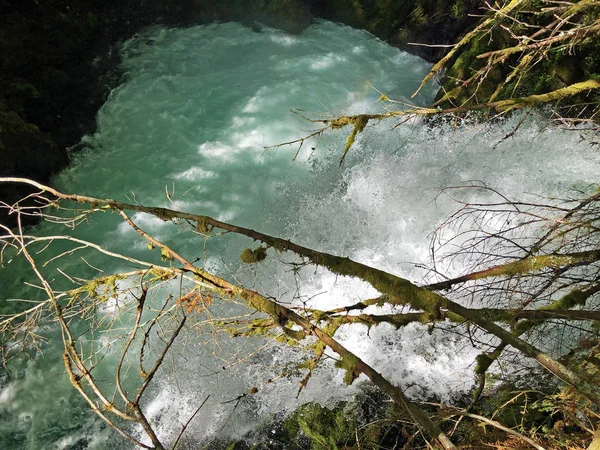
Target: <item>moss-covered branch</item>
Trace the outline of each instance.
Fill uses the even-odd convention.
[[[177,252],[151,236],[139,227],[121,210],[120,213],[128,224],[151,244],[160,248],[175,260],[180,262],[186,270],[214,284],[214,290],[221,294],[229,295],[241,298],[252,308],[272,317],[274,321],[280,325],[286,334],[290,334],[295,339],[301,339],[306,335],[314,335],[324,344],[329,347],[340,356],[339,367],[346,370],[345,380],[349,385],[360,373],[364,374],[376,385],[389,395],[399,406],[404,408],[421,428],[447,450],[453,450],[457,448],[432,420],[412,402],[408,399],[401,389],[393,385],[379,373],[332,337],[330,333],[326,332],[292,310],[256,292],[231,283],[219,277],[209,274],[203,270],[196,267]],[[304,333],[286,327],[287,322],[292,322],[303,329]]]
[[[448,68],[436,103],[445,108],[452,106],[471,107],[493,103],[498,99],[505,102],[502,107],[506,110],[515,109],[512,100],[524,97],[535,98],[535,104],[552,102],[554,113],[566,120],[581,118],[590,119],[592,126],[598,127],[598,113],[600,109],[600,95],[576,89],[591,80],[598,80],[600,72],[600,12],[598,0],[592,0],[555,2],[546,0],[536,1],[508,1],[504,7],[488,4],[488,13],[477,28],[467,34],[461,41],[461,45],[434,66],[431,75],[444,67]]]
[[[552,310],[548,309],[532,310],[483,308],[472,310],[491,321],[512,324],[524,318],[534,326],[550,320],[587,321],[600,322],[600,311],[559,309]],[[383,323],[388,323],[398,328],[413,323],[429,324],[449,320],[463,323],[465,319],[447,310],[439,310],[437,315],[426,312],[420,312],[396,314],[365,314],[351,315],[329,316],[322,320],[331,320],[340,319],[347,323],[354,323],[373,326]]]
[[[464,46],[477,37],[487,28],[491,26],[504,16],[508,14],[516,8],[524,3],[524,0],[510,0],[499,12],[497,15],[493,15],[487,18],[474,29],[466,34],[447,54],[434,65],[430,71],[422,81],[421,84],[417,90],[411,97],[415,97],[431,78],[432,78],[447,66],[447,65]]]
[[[54,189],[26,179],[0,178],[0,182],[16,182],[27,183],[39,188],[43,192],[50,193],[59,199],[76,201],[91,204],[95,208],[115,210],[123,214],[125,210],[150,213],[163,220],[183,219],[189,221],[196,228],[199,223],[252,238],[280,251],[290,251],[307,259],[314,264],[325,267],[334,274],[358,278],[368,282],[381,293],[386,295],[390,304],[407,305],[416,310],[421,310],[433,315],[439,315],[441,310],[446,310],[467,320],[532,358],[557,377],[573,387],[595,404],[600,406],[600,397],[595,387],[576,373],[548,355],[487,318],[481,316],[477,310],[467,308],[449,299],[427,289],[417,286],[405,279],[375,268],[345,258],[314,250],[295,244],[288,240],[275,237],[253,230],[213,219],[207,216],[191,214],[164,208],[148,207],[120,202],[110,199],[102,199],[85,196],[64,194]],[[170,248],[160,245],[163,250],[172,258],[182,263],[185,270],[191,271],[224,292],[241,297],[252,307],[273,316],[279,315],[279,308],[276,303],[268,301],[249,290],[240,288],[194,266],[179,256]],[[159,242],[148,236],[149,242],[159,247]]]
[[[600,250],[592,250],[590,251],[575,252],[566,254],[556,254],[533,256],[471,273],[445,281],[428,285],[425,288],[436,291],[444,290],[448,289],[457,284],[493,277],[511,277],[517,275],[524,275],[544,269],[549,268],[558,268],[566,266],[574,266],[593,263],[600,260]]]
[[[280,147],[286,145],[297,144],[302,145],[307,139],[319,136],[328,131],[342,128],[351,125],[352,129],[347,138],[345,147],[340,162],[342,163],[346,157],[358,134],[363,131],[367,124],[371,121],[379,121],[392,118],[421,116],[428,117],[463,114],[475,111],[490,111],[498,113],[507,113],[511,111],[530,108],[546,104],[565,100],[594,91],[600,90],[600,81],[596,79],[590,79],[544,93],[479,103],[460,106],[449,106],[445,108],[437,107],[413,107],[402,110],[394,110],[373,114],[361,114],[335,117],[330,119],[311,118],[300,114],[305,120],[323,125],[320,129],[300,138],[270,147]]]

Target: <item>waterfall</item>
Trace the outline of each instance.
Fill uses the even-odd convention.
[[[428,264],[431,231],[458,205],[437,195],[441,187],[482,181],[517,199],[559,195],[600,182],[600,153],[534,113],[522,123],[515,135],[505,139],[523,117],[514,117],[500,123],[431,124],[415,119],[398,126],[393,120],[369,124],[357,138],[342,167],[338,165],[349,129],[331,131],[302,145],[273,146],[308,135],[317,125],[289,112],[293,107],[325,116],[381,111],[380,92],[400,102],[428,105],[435,95],[436,85],[430,85],[415,100],[410,97],[430,67],[423,60],[391,47],[366,32],[327,22],[317,22],[295,37],[265,27],[259,34],[235,22],[176,29],[157,27],[142,31],[122,46],[124,77],[98,114],[96,134],[82,138],[86,149],[53,181],[58,190],[172,208],[213,217],[289,239],[312,248],[343,255],[420,283],[424,277],[419,265]],[[212,395],[201,420],[190,423],[190,446],[218,433],[234,437],[254,428],[265,416],[288,411],[307,400],[328,403],[354,395],[357,386],[346,387],[334,364],[324,363],[297,400],[299,376],[277,379],[299,352],[275,343],[230,340],[219,342],[224,355],[257,354],[223,371],[205,334],[178,347],[178,369],[161,371],[145,406],[161,437],[172,441],[179,431],[172,425],[184,423],[207,395]],[[113,448],[120,439],[102,426],[67,382],[59,342],[42,345],[42,353],[12,362],[13,374],[0,378],[0,449]],[[271,255],[265,262],[247,267],[238,260],[241,250],[253,244],[248,240],[229,236],[204,242],[194,235],[148,215],[136,214],[132,218],[148,232],[223,276],[242,280],[251,288],[285,301],[304,301],[317,308],[342,306],[378,295],[369,285],[313,268],[291,271],[292,256]],[[436,395],[445,398],[471,389],[474,379],[472,365],[477,352],[458,337],[428,331],[426,327],[415,323],[396,332],[392,327],[342,327],[336,336],[391,381],[406,388],[411,396]],[[82,225],[73,233],[110,249],[146,259],[151,258],[145,242],[115,215],[103,214]],[[1,301],[40,295],[24,285],[26,268],[15,264],[0,272]],[[84,263],[76,257],[65,259],[60,268],[71,274],[93,276],[92,266],[120,272],[124,267],[92,252]],[[258,385],[261,391],[233,408],[229,401]],[[66,233],[58,225],[37,225],[36,233]],[[108,307],[98,314],[119,314]],[[214,311],[228,313],[226,304]]]

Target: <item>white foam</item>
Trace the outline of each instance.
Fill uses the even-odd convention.
[[[155,216],[145,213],[139,212],[134,214],[131,218],[133,222],[145,231],[149,231],[154,233],[158,233],[162,230],[169,226],[169,222],[160,219]],[[118,231],[123,234],[136,234],[136,232],[127,222],[123,222],[118,225]]]
[[[216,159],[224,161],[232,160],[233,157],[236,152],[236,149],[219,141],[214,142],[207,142],[203,143],[198,146],[198,153],[203,156],[210,159]]]
[[[346,61],[346,58],[338,54],[331,52],[326,55],[316,57],[312,59],[312,62],[309,67],[313,70],[319,71],[331,68],[335,64]]]
[[[256,123],[257,119],[253,117],[234,116],[232,119],[232,126],[236,128],[242,127],[244,126],[253,125]]]
[[[332,309],[353,304],[369,298],[374,298],[378,296],[378,292],[367,283],[358,281],[347,277],[341,277],[324,270],[319,270],[314,277],[310,277],[310,283],[307,283],[303,286],[302,291],[303,297],[310,300],[306,302],[309,307],[325,310]]]
[[[59,450],[63,450],[72,448],[75,444],[81,440],[81,436],[66,436],[55,443],[56,448]]]
[[[191,418],[202,402],[197,395],[190,395],[184,390],[178,389],[175,384],[171,385],[162,384],[158,389],[154,389],[152,393],[152,399],[147,403],[143,405],[144,411],[160,441],[164,444],[173,444],[179,435],[182,428]],[[200,442],[215,434],[226,418],[228,410],[227,406],[208,401],[202,409],[189,424],[184,437],[184,441],[192,435],[192,442]],[[150,440],[141,427],[137,425],[136,430],[137,437],[142,443],[151,444]]]
[[[179,173],[175,174],[174,178],[178,179],[182,179],[192,181],[196,181],[206,179],[215,179],[219,175],[212,171],[206,170],[200,167],[191,167],[191,168]]]
[[[410,397],[421,398],[436,395],[443,401],[449,401],[454,397],[468,392],[474,384],[475,376],[472,370],[473,362],[479,351],[473,348],[465,347],[465,342],[461,339],[440,331],[429,334],[427,326],[416,324],[411,324],[402,328],[401,332],[397,332],[391,325],[383,324],[369,330],[364,326],[345,326],[335,335],[339,340],[367,363],[371,365],[392,383],[404,388]]]
[[[242,109],[242,112],[247,113],[255,113],[259,111],[259,105],[258,107],[259,98],[258,94],[254,96],[253,96]]]
[[[279,44],[283,46],[291,46],[296,44],[301,41],[296,37],[288,34],[284,34],[279,32],[275,33],[269,33],[269,37],[273,43]]]
[[[258,149],[262,151],[262,149],[265,145],[265,141],[263,131],[258,129],[254,129],[248,133],[234,133],[232,137],[232,141],[236,143],[236,147],[240,150],[254,149]]]
[[[9,402],[13,399],[16,393],[17,389],[15,384],[14,383],[10,383],[9,385],[4,388],[0,391],[0,406],[5,407],[6,407]]]

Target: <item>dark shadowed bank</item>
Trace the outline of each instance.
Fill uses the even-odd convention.
[[[432,44],[450,44],[475,23],[476,19],[467,15],[477,10],[481,1],[471,0],[441,2],[433,0],[377,1],[337,0],[232,0],[215,2],[206,0],[127,0],[123,1],[87,0],[0,0],[0,133],[0,176],[23,176],[47,183],[52,175],[69,163],[69,150],[75,151],[82,135],[94,131],[96,112],[120,78],[117,44],[130,37],[143,27],[155,24],[181,26],[219,21],[240,21],[254,27],[257,22],[298,34],[316,17],[337,21],[368,30],[379,37],[430,60],[441,57],[444,48],[412,46],[408,42],[424,42]],[[3,185],[0,189],[0,200],[11,203],[27,194],[25,186]],[[4,214],[0,221],[6,223],[10,220]]]

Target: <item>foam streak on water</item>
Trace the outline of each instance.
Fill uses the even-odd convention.
[[[268,28],[258,34],[238,24],[219,24],[181,29],[156,28],[141,34],[124,45],[124,83],[112,93],[98,115],[98,133],[83,140],[91,148],[55,180],[60,190],[110,198],[129,199],[147,205],[173,206],[291,239],[302,244],[352,258],[416,281],[421,275],[414,264],[427,262],[430,232],[456,206],[445,200],[434,201],[439,187],[481,180],[512,196],[530,193],[553,195],[600,182],[600,155],[575,141],[572,134],[554,129],[536,118],[527,121],[515,136],[496,146],[520,120],[515,118],[502,125],[474,125],[456,130],[449,126],[429,127],[417,120],[392,130],[393,123],[372,124],[359,136],[342,169],[338,164],[348,130],[334,132],[307,144],[293,163],[296,147],[263,148],[307,134],[313,126],[288,112],[293,107],[324,114],[378,111],[378,94],[368,83],[396,100],[407,101],[429,68],[423,61],[388,46],[364,32],[329,23],[317,23],[295,37]],[[188,344],[176,375],[163,373],[146,406],[162,437],[173,440],[177,433],[172,424],[185,422],[209,392],[212,398],[201,419],[190,424],[191,445],[220,430],[232,407],[220,404],[259,384],[261,391],[239,407],[224,433],[240,433],[255,426],[257,420],[308,400],[333,401],[353,393],[341,383],[342,374],[331,367],[317,371],[299,400],[294,400],[298,378],[265,384],[292,357],[290,350],[272,345],[243,365],[210,377],[217,364],[206,346],[199,342]],[[78,442],[84,448],[107,448],[105,437],[67,382],[51,347],[46,347],[45,356],[18,368],[15,380],[4,379],[0,393],[0,448],[66,448]],[[460,340],[413,325],[398,333],[383,325],[374,329],[342,328],[337,337],[396,384],[410,387],[410,395],[437,394],[443,397],[469,389],[473,381],[471,366],[477,351]],[[296,276],[278,260],[292,260],[288,255],[273,255],[255,268],[240,267],[239,252],[251,242],[236,238],[209,244],[206,266],[250,283],[250,287],[286,301],[301,297],[317,307],[334,307],[373,297],[378,293],[364,283],[334,276],[324,270],[303,270]],[[115,216],[103,216],[77,230],[78,235],[112,249],[148,259],[146,245]],[[137,213],[133,218],[139,226],[191,258],[204,257],[202,241],[151,216]],[[6,277],[9,298],[21,296],[19,276]],[[434,86],[416,101],[426,104],[432,98]],[[221,343],[233,353],[245,343]],[[81,262],[74,261],[64,270],[77,271]],[[56,418],[58,405],[64,417]],[[23,400],[31,394],[36,401]]]

